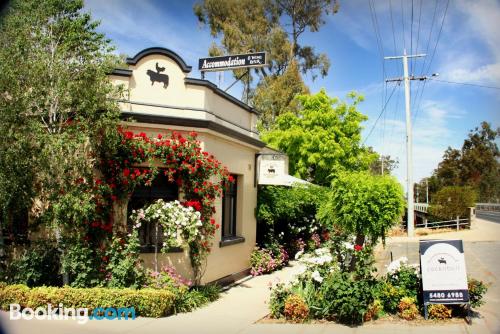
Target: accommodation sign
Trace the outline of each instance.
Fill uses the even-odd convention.
[[[199,59],[199,70],[203,72],[204,71],[213,71],[230,70],[239,68],[254,67],[261,67],[266,66],[266,52],[258,52],[254,53],[235,55],[223,56],[207,58],[203,58]]]
[[[420,257],[423,293],[424,303],[437,303],[444,304],[465,303],[469,301],[465,261],[462,240],[420,240]]]

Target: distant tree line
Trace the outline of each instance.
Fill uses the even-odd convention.
[[[482,122],[480,126],[470,131],[467,138],[465,139],[461,149],[457,149],[448,147],[443,156],[443,159],[430,177],[422,179],[419,183],[415,185],[415,196],[418,195],[420,202],[424,202],[426,198],[426,188],[428,184],[429,200],[445,187],[467,187],[469,190],[477,193],[477,201],[482,202],[492,202],[496,203],[500,202],[500,152],[496,141],[500,136],[500,128],[494,130],[488,122]]]

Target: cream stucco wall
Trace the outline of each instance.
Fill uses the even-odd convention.
[[[230,173],[238,175],[237,210],[237,235],[245,238],[244,242],[220,247],[221,229],[217,231],[202,279],[202,283],[210,282],[248,269],[250,254],[255,244],[256,234],[256,223],[255,212],[257,196],[257,189],[254,185],[255,155],[260,149],[255,126],[257,119],[256,115],[227,98],[220,91],[216,94],[211,85],[186,82],[187,73],[183,71],[177,62],[167,56],[160,54],[152,54],[144,57],[128,68],[132,71],[131,76],[110,75],[113,84],[123,85],[129,94],[126,101],[120,104],[121,110],[129,115],[154,115],[186,120],[186,124],[193,120],[203,120],[215,123],[228,130],[216,130],[208,128],[167,124],[138,122],[134,123],[124,122],[124,126],[136,132],[142,131],[153,137],[160,133],[166,135],[173,130],[185,133],[195,131],[199,133],[202,149],[212,154],[227,167]],[[158,254],[158,264],[160,268],[163,264],[173,265],[185,278],[193,278],[188,251],[178,253]],[[169,75],[169,84],[167,88],[157,81],[152,85],[146,70],[156,71],[156,63],[165,69],[163,73]],[[118,220],[124,223],[127,203],[123,203],[115,210]],[[216,202],[216,211],[214,218],[220,226],[222,218],[222,202],[220,198]],[[145,265],[150,268],[154,268],[154,254],[142,254]],[[254,140],[244,140],[249,137]]]

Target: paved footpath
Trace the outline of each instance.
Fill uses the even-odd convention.
[[[463,239],[465,243],[466,260],[468,271],[471,276],[485,280],[492,284],[486,296],[487,303],[479,309],[482,317],[474,319],[472,327],[462,322],[443,325],[416,325],[409,323],[389,324],[385,322],[366,323],[362,326],[353,328],[336,324],[282,324],[256,323],[268,314],[269,282],[287,281],[301,268],[296,264],[269,275],[244,279],[237,285],[224,292],[219,300],[203,308],[191,312],[159,319],[147,318],[138,318],[134,320],[123,321],[94,320],[81,325],[72,320],[58,321],[43,321],[39,320],[23,321],[9,321],[6,313],[0,313],[0,318],[8,333],[16,334],[33,333],[68,334],[91,333],[160,333],[164,334],[199,333],[232,333],[236,334],[277,333],[317,334],[322,333],[423,333],[500,333],[500,291],[498,282],[500,277],[500,262],[495,260],[500,252],[500,224],[490,223],[478,219],[471,231],[445,233],[425,237],[430,238]],[[385,249],[379,249],[377,253],[377,261],[382,268],[389,261],[391,250],[395,258],[403,255],[414,261],[418,259],[418,238],[400,238],[388,238]]]

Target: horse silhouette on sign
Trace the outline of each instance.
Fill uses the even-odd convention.
[[[157,61],[156,66],[156,73],[152,70],[147,70],[147,74],[150,78],[152,85],[156,82],[163,83],[163,88],[167,88],[169,83],[169,76],[165,74],[161,74],[161,72],[165,71],[165,67],[160,67]]]

